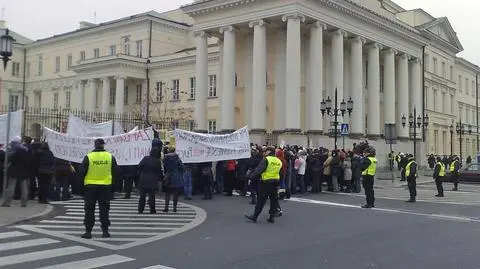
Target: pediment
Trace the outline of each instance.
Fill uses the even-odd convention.
[[[443,17],[444,18],[438,18],[417,27],[421,32],[431,35],[440,40],[447,43],[452,47],[458,52],[463,51],[463,47],[451,25],[447,18]]]

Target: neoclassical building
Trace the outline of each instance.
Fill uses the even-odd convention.
[[[13,62],[2,76],[1,103],[6,104],[6,89],[12,93],[11,101],[16,106],[31,106],[121,113],[136,112],[146,115],[168,115],[190,121],[190,128],[202,132],[228,132],[246,125],[250,128],[252,141],[333,147],[331,116],[321,114],[321,100],[338,96],[338,103],[352,99],[353,113],[339,116],[339,122],[349,124],[349,135],[344,137],[347,149],[355,142],[369,139],[383,158],[389,150],[383,139],[385,124],[395,124],[399,139],[394,151],[413,152],[410,129],[401,125],[401,118],[415,111],[422,117],[428,114],[430,121],[428,127],[419,129],[417,153],[424,155],[428,153],[450,154],[450,144],[454,144],[453,153],[459,153],[460,139],[449,127],[461,121],[477,130],[477,75],[480,70],[478,66],[456,56],[463,48],[447,18],[435,18],[421,9],[406,10],[389,0],[282,1],[274,0],[202,0],[165,13],[149,12],[99,24],[82,22],[78,30],[35,41],[16,35],[17,42]],[[476,154],[478,135],[466,133],[462,140],[464,156]],[[338,146],[343,147],[340,137]]]

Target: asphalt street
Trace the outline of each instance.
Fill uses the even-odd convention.
[[[365,201],[363,196],[323,193],[318,195],[306,194],[281,203],[284,213],[274,224],[266,223],[268,205],[257,223],[251,223],[243,217],[244,213],[251,213],[253,209],[248,198],[215,196],[211,202],[196,198],[183,207],[200,215],[206,211],[204,222],[190,229],[180,230],[175,234],[128,247],[115,248],[91,244],[16,226],[0,229],[0,267],[24,269],[39,268],[74,268],[78,269],[95,268],[109,269],[154,268],[198,269],[209,268],[277,268],[323,268],[384,268],[388,269],[421,268],[480,268],[480,257],[477,253],[478,237],[480,230],[480,208],[476,205],[466,205],[459,203],[445,203],[433,201],[408,204],[399,199],[377,199],[375,210],[358,208]],[[124,240],[125,235],[114,233],[124,231],[112,229],[112,239]],[[67,216],[68,208],[63,205],[67,209],[50,220],[57,220]],[[44,225],[45,221],[29,224],[33,226]],[[116,214],[130,214],[127,209]],[[144,232],[152,232],[148,225]],[[407,191],[398,187],[398,193]]]

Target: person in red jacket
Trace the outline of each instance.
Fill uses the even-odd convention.
[[[236,168],[237,164],[236,160],[228,160],[226,163],[226,167],[224,175],[224,187],[226,194],[224,195],[228,196],[232,196],[233,194],[233,190],[235,185],[236,177]]]

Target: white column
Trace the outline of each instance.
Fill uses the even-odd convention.
[[[221,97],[221,130],[223,131],[230,132],[235,130],[235,79],[236,71],[235,67],[236,63],[236,35],[235,33],[236,29],[232,26],[228,26],[220,28],[220,33],[223,33],[223,54],[222,61],[223,65]]]
[[[350,78],[351,96],[354,103],[353,106],[353,113],[351,117],[351,134],[356,135],[364,135],[365,104],[365,100],[363,92],[363,45],[365,41],[362,37],[356,37],[351,40]]]
[[[118,114],[122,114],[124,113],[124,109],[125,83],[126,78],[124,77],[115,77],[116,81],[116,85],[115,104],[115,113]]]
[[[332,93],[330,97],[333,101],[335,89],[337,89],[338,97],[338,106],[344,97],[343,90],[343,82],[344,78],[343,74],[344,68],[343,66],[344,62],[344,37],[346,34],[346,32],[340,29],[332,32],[332,43],[331,50],[332,48],[331,55],[332,59],[331,63],[332,69],[332,74],[333,84],[331,89]],[[343,120],[338,120],[341,122]]]
[[[96,96],[98,85],[97,86],[97,81],[96,79],[95,79],[88,80],[88,82],[89,87],[87,88],[89,89],[87,93],[88,101],[86,105],[86,110],[89,112],[95,112],[96,110]]]
[[[385,51],[384,56],[384,119],[385,123],[395,123],[395,63],[395,56],[397,52],[390,48]]]
[[[326,25],[318,21],[311,24],[310,31],[310,41],[309,52],[308,83],[306,91],[306,110],[305,108],[306,130],[308,131],[321,132],[323,124],[320,112],[320,100],[322,100],[323,72],[323,30],[326,29]]]
[[[266,26],[264,20],[258,20],[249,23],[249,27],[254,29],[253,46],[253,58],[252,79],[253,83],[252,100],[252,116],[250,130],[260,131],[261,132],[266,131],[266,81],[267,59],[266,36]]]
[[[297,132],[301,130],[301,117],[300,113],[301,99],[301,53],[301,22],[305,22],[305,17],[297,13],[282,16],[282,21],[287,23],[286,59],[286,99],[288,104],[285,108],[286,121],[285,126],[287,131]]]
[[[80,110],[84,110],[85,108],[85,86],[84,82],[80,80],[80,81],[77,82],[77,109]]]
[[[417,114],[422,114],[422,94],[421,75],[420,60],[418,58],[411,60],[411,85],[412,95],[411,95],[410,100],[412,107],[412,111],[415,106],[417,110]]]
[[[274,126],[274,130],[279,131],[285,130],[285,118],[286,96],[286,88],[285,84],[286,68],[286,30],[282,28],[276,31],[276,39],[275,43],[276,47],[275,60],[275,85],[274,102],[275,109]]]
[[[245,90],[244,103],[244,110],[245,110],[244,114],[245,120],[244,118],[245,125],[251,128],[252,112],[252,103],[253,81],[253,74],[252,70],[253,62],[253,34],[247,34],[245,38],[244,59],[243,58],[244,64],[244,86]]]
[[[208,84],[208,51],[207,34],[202,31],[195,33],[196,41],[196,89],[195,108],[194,117],[196,124],[196,130],[202,132],[207,132],[207,108],[208,102],[207,98]]]
[[[378,43],[374,43],[369,46],[368,53],[368,75],[367,79],[368,81],[367,85],[368,91],[368,111],[367,134],[373,136],[379,136],[380,134],[380,72],[379,51],[381,47]]]
[[[101,108],[102,113],[107,113],[109,112],[110,96],[110,78],[108,77],[106,77],[102,79],[103,84],[102,89],[102,104]]]
[[[405,128],[401,125],[401,119],[404,115],[408,122],[409,110],[409,72],[408,65],[409,57],[407,54],[403,54],[398,57],[398,84],[397,97],[398,101],[397,116],[396,123],[397,121],[397,133],[398,137],[405,138],[409,138],[409,129],[407,125]]]

